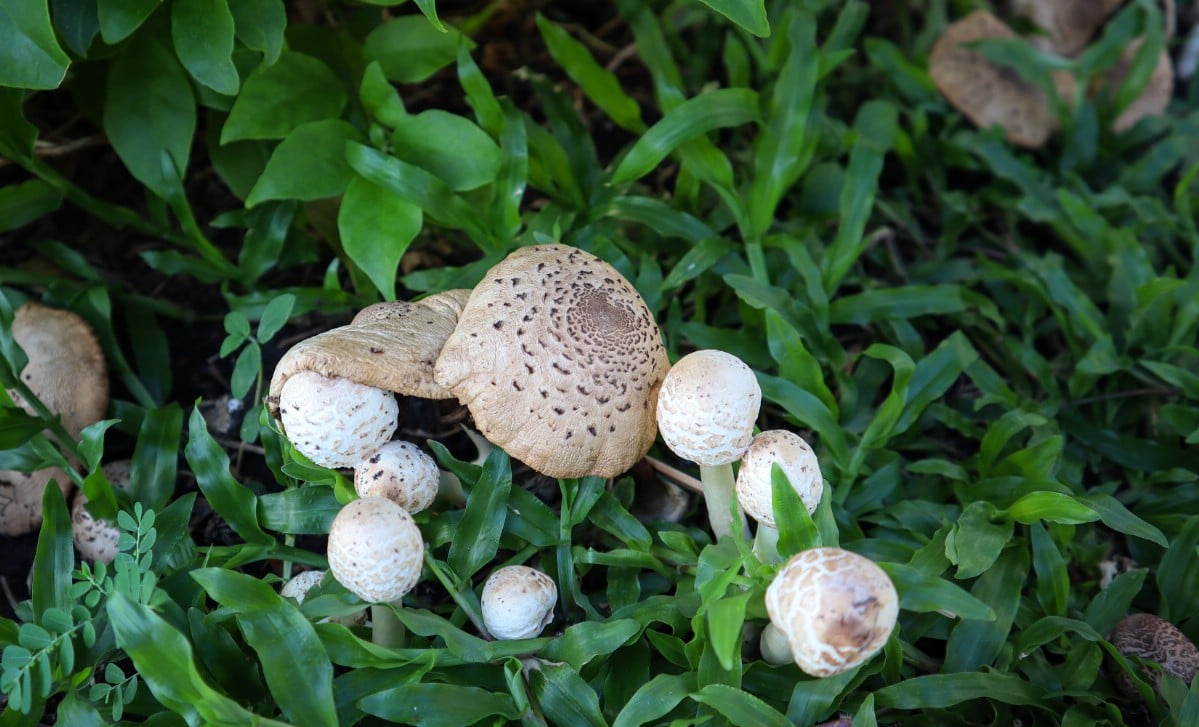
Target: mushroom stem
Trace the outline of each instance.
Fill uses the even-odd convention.
[[[759,644],[759,649],[763,660],[773,665],[780,665],[793,662],[794,660],[787,637],[771,622],[766,626],[762,632]]]
[[[713,466],[701,465],[700,471],[704,492],[704,496],[714,537],[717,541],[725,535],[732,535],[734,513],[741,518],[743,530],[746,526],[743,512],[735,497],[735,481],[731,463]]]
[[[397,608],[401,606],[398,601],[392,604],[381,603],[371,604],[372,636],[372,643],[381,646],[391,648],[402,648],[406,639],[406,629],[393,610],[393,607]]]
[[[778,551],[779,531],[774,527],[762,523],[758,523],[753,545],[753,552],[760,562],[767,564],[774,564],[782,561]]]

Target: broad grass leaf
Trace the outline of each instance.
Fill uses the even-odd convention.
[[[25,182],[7,185],[0,188],[0,232],[7,232],[24,226],[58,209],[63,201],[63,193],[39,178]]]
[[[465,99],[474,112],[477,124],[494,137],[499,137],[504,126],[504,112],[488,80],[473,59],[468,48],[464,45],[459,47],[457,59],[457,72],[460,84],[465,94]]]
[[[961,672],[973,672],[993,662],[1009,638],[1013,622],[1020,603],[1021,594],[1029,569],[1027,548],[1013,547],[1005,550],[996,563],[976,580],[971,590],[971,596],[992,609],[994,618],[990,620],[963,620],[954,627],[946,644],[946,656],[942,669],[944,673]],[[879,704],[885,704],[880,697]]]
[[[895,585],[900,598],[900,607],[905,610],[920,612],[944,611],[965,621],[993,622],[997,617],[989,602],[967,592],[960,587],[935,575],[928,574],[912,566],[895,563],[878,563]]]
[[[346,122],[335,118],[304,123],[294,128],[272,153],[263,173],[246,198],[247,207],[272,199],[296,199],[308,201],[341,195],[354,177],[353,171],[345,160],[345,146],[347,142],[363,141],[362,133]]]
[[[258,655],[268,687],[285,716],[299,727],[329,727],[337,724],[332,691],[333,669],[326,652],[309,623],[292,603],[286,601],[261,579],[221,568],[205,568],[192,571],[192,576],[214,600],[237,615],[237,621],[248,645]]]
[[[126,38],[142,25],[145,21],[161,4],[161,0],[97,0],[98,16],[102,38],[106,43],[113,45]]]
[[[282,139],[304,123],[336,118],[347,104],[347,94],[342,82],[324,62],[311,56],[292,51],[283,51],[273,65],[260,65],[246,79],[223,126],[220,137],[220,144],[249,139]]]
[[[764,0],[699,0],[704,4],[708,6],[742,28],[759,37],[766,37],[770,35],[771,29],[765,6]]]
[[[745,691],[722,684],[708,684],[698,691],[689,695],[692,700],[710,707],[736,725],[759,725],[763,727],[788,727],[792,724],[785,716],[759,698]]]
[[[542,710],[551,724],[570,725],[589,725],[593,727],[606,727],[607,723],[603,718],[597,694],[591,687],[576,671],[566,664],[543,663],[537,668],[531,669],[528,673],[529,683]]]
[[[620,540],[631,548],[648,551],[652,543],[652,536],[643,524],[627,510],[611,492],[603,491],[590,512],[590,519],[592,523]]]
[[[69,610],[73,601],[69,594],[75,558],[70,513],[61,488],[52,484],[45,487],[42,497],[42,523],[38,534],[36,550],[33,561],[32,605],[35,619],[51,609]]]
[[[45,429],[45,422],[40,418],[27,414],[23,409],[15,408],[0,409],[0,449],[14,449],[20,446]]]
[[[1030,526],[1029,531],[1033,554],[1033,567],[1037,577],[1035,588],[1037,599],[1048,616],[1065,616],[1070,592],[1070,579],[1066,569],[1067,563],[1057,545],[1043,525],[1038,522]]]
[[[945,540],[945,553],[950,562],[957,566],[955,577],[960,580],[976,577],[991,567],[1013,535],[1014,525],[1010,520],[992,521],[999,514],[995,507],[986,501],[972,502],[964,509]]]
[[[655,676],[645,684],[625,703],[612,723],[612,727],[636,727],[659,719],[669,713],[689,695],[696,687],[694,673],[672,674],[661,673]]]
[[[630,619],[610,619],[603,622],[581,622],[567,627],[560,636],[552,640],[539,654],[543,658],[568,664],[575,670],[580,670],[597,658],[609,655],[628,643],[641,632],[642,628],[638,622]]]
[[[625,93],[615,75],[600,65],[585,46],[538,12],[536,16],[536,24],[544,42],[552,57],[579,86],[587,97],[593,102],[619,126],[635,133],[643,132],[645,128],[637,102]]]
[[[627,194],[613,197],[601,211],[624,220],[634,221],[644,225],[663,237],[676,237],[698,246],[705,244],[715,246],[719,244],[709,240],[722,240],[714,229],[702,220],[684,211],[678,209],[662,201],[648,197]],[[680,260],[675,268],[691,266]],[[726,240],[723,244],[731,250],[731,244]]]
[[[665,292],[678,287],[708,271],[725,255],[729,253],[733,248],[730,242],[722,237],[713,236],[702,240],[686,252],[674,265],[659,287],[660,292]]]
[[[1181,623],[1199,613],[1199,560],[1194,556],[1199,545],[1199,516],[1190,516],[1180,531],[1173,539],[1155,571],[1157,587],[1161,598],[1159,616],[1173,623]]]
[[[209,434],[204,419],[197,405],[193,410],[188,422],[188,441],[184,450],[185,457],[196,478],[197,484],[212,508],[247,542],[266,545],[275,543],[274,539],[262,530],[257,518],[257,497],[253,492],[236,481],[230,472],[228,456]]]
[[[1120,620],[1129,613],[1133,601],[1141,591],[1148,572],[1144,567],[1122,573],[1115,577],[1107,587],[1099,591],[1084,612],[1083,619],[1097,631],[1104,634],[1109,633]]]
[[[759,120],[758,95],[749,89],[720,89],[702,94],[683,103],[668,113],[641,136],[613,172],[611,183],[619,185],[633,181],[647,174],[683,143],[719,128],[735,126]]]
[[[828,715],[835,705],[841,701],[842,695],[850,685],[858,679],[860,671],[856,669],[817,679],[796,681],[791,691],[786,715],[794,724],[813,725]]]
[[[727,596],[707,605],[706,616],[709,639],[709,644],[724,669],[729,670],[733,669],[735,664],[740,664],[741,654],[742,636],[746,607],[751,593],[744,592]]]
[[[494,196],[489,215],[489,227],[502,244],[506,244],[517,236],[524,224],[521,214],[522,204],[529,181],[529,159],[528,136],[524,116],[508,98],[502,104],[504,121],[500,136],[501,153],[499,168],[494,180]]]
[[[437,71],[455,61],[461,45],[470,45],[470,41],[452,27],[440,30],[421,17],[412,14],[394,18],[378,26],[367,35],[362,50],[364,63],[378,61],[388,79],[398,83],[420,83]]]
[[[237,93],[240,83],[238,71],[232,60],[235,30],[234,18],[230,11],[228,0],[176,0],[171,7],[171,33],[174,47],[179,60],[195,80],[220,94],[232,95]]]
[[[1097,512],[1103,523],[1114,530],[1152,542],[1164,548],[1169,547],[1169,543],[1164,534],[1156,527],[1137,516],[1113,496],[1102,493],[1079,497],[1079,500]]]
[[[810,512],[777,461],[771,465],[772,509],[778,534],[777,553],[784,560],[801,551],[822,545],[821,534]],[[832,497],[830,492],[825,492],[821,482],[821,499]],[[759,523],[759,528],[766,527]]]
[[[872,290],[852,295],[840,296],[829,304],[830,323],[864,325],[885,320],[914,318],[920,316],[946,315],[959,313],[967,309],[962,287],[957,285],[912,285],[895,288]]]
[[[1056,420],[1064,432],[1080,442],[1089,450],[1106,459],[1128,468],[1145,472],[1158,472],[1177,468],[1194,470],[1194,452],[1184,447],[1176,447],[1157,439],[1138,438],[1131,434],[1096,425],[1074,412],[1062,412]]]
[[[106,100],[103,113],[103,127],[114,149],[134,177],[156,194],[166,199],[182,194],[182,177],[188,166],[190,148],[197,124],[197,113],[191,85],[187,75],[163,40],[154,33],[141,33],[125,46],[113,61],[108,74]],[[152,114],[146,113],[148,107],[154,109]]]
[[[1035,621],[1022,630],[1015,642],[1017,647],[1019,658],[1023,658],[1034,649],[1051,642],[1066,634],[1074,634],[1092,642],[1102,641],[1104,637],[1088,623],[1074,619],[1049,615]]]
[[[274,493],[264,494],[258,498],[258,515],[263,527],[275,532],[296,535],[324,535],[329,532],[333,519],[342,506],[331,487],[311,484]]]
[[[1039,491],[1022,496],[1005,511],[1007,516],[1013,520],[1027,525],[1035,523],[1041,519],[1065,524],[1077,524],[1099,520],[1099,513],[1076,497],[1057,492]]]
[[[338,229],[346,255],[364,272],[385,300],[396,300],[395,281],[400,259],[422,228],[423,214],[419,206],[355,174],[349,181],[338,212]]]
[[[471,578],[479,569],[493,558],[497,552],[507,513],[507,505],[512,484],[509,458],[503,450],[497,447],[489,455],[483,467],[483,471],[478,481],[470,491],[463,516],[449,550],[448,562],[460,579],[464,581]]]
[[[890,345],[876,343],[867,348],[862,355],[885,361],[891,366],[893,373],[891,390],[868,424],[852,457],[848,468],[851,475],[857,475],[867,456],[872,450],[882,448],[896,433],[896,425],[905,408],[908,397],[908,387],[916,367],[914,361],[905,351]]]
[[[455,191],[471,190],[495,181],[501,167],[501,151],[495,142],[479,127],[464,117],[437,109],[432,109],[397,119],[392,139],[392,150],[397,157],[435,175]]]
[[[926,675],[907,679],[899,683],[887,686],[874,692],[877,708],[906,710],[943,709],[972,700],[989,699],[1012,705],[1040,705],[1044,697],[1043,689],[1012,673],[980,671],[975,673],[943,674]]]
[[[266,65],[274,64],[279,58],[283,48],[285,31],[287,24],[286,9],[282,0],[235,0],[229,7],[235,22],[236,37],[247,47],[263,53],[263,60]]]
[[[69,0],[50,0],[49,4],[54,28],[68,51],[81,58],[86,57],[94,39],[100,32],[100,26],[97,3],[80,3]]]
[[[765,374],[758,373],[757,377],[763,392],[763,398],[776,403],[780,406],[802,426],[815,430],[820,437],[820,441],[829,449],[835,461],[843,468],[849,461],[849,450],[844,431],[835,414],[815,395],[792,382]]]
[[[516,721],[520,716],[510,695],[489,692],[479,687],[437,683],[415,683],[380,691],[358,700],[357,707],[368,714],[390,721],[422,727],[456,727],[476,723],[489,717],[497,716],[509,721]]]

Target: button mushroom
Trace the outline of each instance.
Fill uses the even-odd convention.
[[[676,455],[699,464],[710,524],[717,539],[732,532],[733,509],[741,510],[734,503],[734,478],[731,464],[742,456],[749,446],[761,401],[761,389],[751,369],[737,357],[725,352],[711,349],[696,351],[681,358],[666,376],[657,403],[658,427],[666,444]]]
[[[108,404],[108,382],[106,365],[102,350],[93,331],[84,320],[74,313],[31,302],[23,305],[16,311],[11,329],[12,337],[27,355],[28,363],[19,374],[22,381],[52,415],[59,415],[66,434],[76,441],[84,428],[102,419]],[[34,531],[41,523],[43,489],[53,479],[67,496],[73,483],[68,473],[55,467],[28,473],[9,471],[0,472],[0,534],[19,535]],[[9,394],[17,404],[33,415],[43,414],[17,390],[10,390]]]
[[[313,371],[302,371],[290,377],[282,388],[280,398],[281,419],[288,438],[299,451],[318,465],[331,468],[353,467],[366,458],[390,439],[398,424],[399,407],[394,395],[390,392],[338,377],[327,377]]]
[[[119,551],[120,530],[113,524],[103,520],[96,520],[86,509],[87,498],[81,489],[75,495],[71,511],[72,519],[72,534],[76,548],[84,559],[94,562],[112,563]],[[131,481],[131,463],[128,459],[108,463],[102,466],[102,474],[114,488],[122,490],[127,489]]]
[[[375,643],[388,646],[398,645],[403,640],[403,627],[387,604],[395,604],[415,586],[421,574],[424,544],[421,534],[410,514],[397,504],[384,497],[370,496],[351,501],[335,517],[329,533],[327,554],[331,573],[339,582],[366,602],[371,603],[372,639]]]
[[[1136,657],[1160,666],[1162,671],[1190,684],[1199,669],[1199,651],[1186,635],[1170,622],[1152,614],[1141,613],[1127,616],[1116,625],[1108,639],[1122,655]],[[1134,683],[1126,672],[1118,672],[1115,678],[1116,685],[1125,694],[1132,697],[1139,697]],[[1160,690],[1161,673],[1155,669],[1142,669],[1138,675],[1150,683],[1156,692]]]
[[[736,490],[740,506],[759,523],[753,550],[763,562],[774,562],[778,560],[777,544],[778,534],[773,506],[772,470],[774,463],[778,464],[809,513],[815,513],[823,491],[823,480],[817,458],[811,447],[798,434],[783,430],[769,430],[755,436],[744,456],[736,478]]]
[[[894,628],[898,613],[898,594],[886,573],[871,560],[847,550],[825,547],[806,550],[795,555],[781,568],[767,590],[765,602],[771,621],[762,634],[761,649],[764,660],[778,664],[792,660],[807,674],[819,678],[848,671],[865,662],[883,647]]]
[[[363,497],[375,495],[385,497],[395,502],[412,514],[422,511],[431,505],[438,492],[440,473],[435,461],[411,442],[396,440],[385,444],[367,458],[355,466],[354,485],[359,496]]]
[[[480,603],[485,627],[496,639],[507,640],[533,638],[539,635],[545,626],[551,622],[558,595],[555,583],[549,576],[533,568],[521,565],[514,565],[497,569],[486,580],[482,591]]]
[[[486,438],[532,468],[550,477],[615,476],[624,472],[648,452],[655,437],[654,404],[669,364],[656,321],[640,295],[611,265],[586,252],[561,245],[542,245],[520,248],[490,270],[471,294],[453,334],[447,339],[434,368],[434,379],[468,407],[479,429]]]

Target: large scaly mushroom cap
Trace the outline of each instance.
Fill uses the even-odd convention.
[[[649,450],[655,437],[655,402],[669,363],[658,326],[641,296],[611,265],[586,252],[561,245],[522,247],[490,270],[471,295],[454,332],[445,343],[433,372],[436,380],[469,408],[479,429],[487,439],[536,470],[551,477],[615,476],[627,470]]]
[[[737,495],[742,508],[759,523],[771,527],[776,525],[773,503],[772,465],[777,462],[810,514],[816,510],[823,492],[823,479],[816,455],[804,439],[793,432],[782,430],[768,430],[755,436],[744,456],[736,480]]]
[[[1147,661],[1159,664],[1164,672],[1172,675],[1189,684],[1199,670],[1199,650],[1184,633],[1171,623],[1153,614],[1140,613],[1127,616],[1118,623],[1110,635],[1111,644],[1124,656],[1135,656]],[[1121,691],[1130,696],[1139,696],[1134,684],[1126,673],[1120,671],[1116,676],[1116,684]],[[1161,675],[1157,670],[1143,669],[1141,674],[1155,690],[1159,689]]]
[[[1041,89],[1021,78],[1014,70],[994,64],[981,53],[966,46],[977,41],[1016,37],[1011,29],[988,11],[978,10],[949,26],[936,42],[929,55],[929,71],[937,87],[950,103],[982,129],[999,124],[1010,143],[1033,148],[1042,146],[1059,125]],[[1073,75],[1054,74],[1059,92],[1064,98],[1072,98]]]
[[[16,310],[11,330],[14,339],[26,353],[29,364],[19,373],[22,379],[50,411],[60,415],[63,427],[76,440],[84,428],[102,419],[108,404],[108,377],[103,352],[93,331],[83,319],[71,312],[29,301]],[[66,497],[72,486],[68,473],[56,467],[29,473],[0,470],[0,534],[17,535],[31,532],[40,526],[42,519],[42,497],[45,486],[54,479]],[[9,391],[15,402],[31,413],[33,409],[14,391]]]
[[[823,677],[847,671],[865,662],[884,646],[896,623],[898,612],[898,595],[889,576],[871,560],[847,550],[825,547],[805,550],[792,557],[777,574],[767,590],[765,602],[772,624],[786,637],[797,665],[808,675]]]
[[[1041,38],[1034,38],[1032,42],[1043,49],[1068,57],[1074,57],[1082,51],[1090,39],[1112,13],[1122,4],[1125,0],[1013,0],[1012,5],[1013,12],[1026,18],[1045,31],[1046,35]]]
[[[334,518],[328,537],[328,560],[331,574],[344,586],[365,601],[372,603],[388,603],[397,601],[412,589],[419,579],[423,562],[423,538],[411,515],[397,504],[383,497],[371,496],[352,501],[342,508]]]
[[[300,342],[287,351],[273,373],[267,403],[274,417],[279,418],[279,403],[284,385],[292,376],[305,371],[312,371],[328,378],[344,378],[356,383],[404,395],[433,399],[451,398],[451,394],[433,380],[433,367],[442,346],[457,324],[459,314],[469,294],[468,290],[452,290],[430,296],[417,302],[392,302],[375,304],[361,311],[350,324],[329,330]]]

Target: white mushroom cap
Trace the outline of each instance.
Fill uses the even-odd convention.
[[[898,612],[898,594],[886,573],[871,560],[847,550],[824,547],[802,551],[787,561],[767,589],[765,602],[772,624],[786,637],[796,664],[808,675],[823,677],[847,671],[866,661],[884,646],[896,623]]]
[[[750,444],[754,423],[760,410],[761,390],[751,368],[735,356],[724,351],[708,349],[696,351],[681,358],[667,374],[658,398],[657,409],[658,427],[667,446],[678,456],[705,466],[729,464],[742,456]]]
[[[119,551],[120,529],[113,524],[104,520],[95,520],[85,507],[88,499],[81,490],[76,493],[72,507],[72,533],[76,548],[85,559],[94,562],[112,563]],[[102,471],[105,477],[114,488],[123,490],[128,488],[131,481],[131,463],[128,459],[108,463],[102,466]]]
[[[536,637],[553,618],[553,612],[558,596],[556,584],[549,576],[533,568],[520,565],[513,565],[498,569],[489,576],[484,585],[481,596],[481,607],[485,628],[497,639],[510,640]]]
[[[415,586],[421,574],[424,544],[421,534],[410,514],[397,504],[383,497],[366,497],[348,503],[334,518],[328,538],[328,559],[331,573],[342,584],[365,601],[373,603],[390,603],[398,600]]]
[[[280,399],[281,418],[288,438],[298,450],[318,465],[330,468],[348,468],[365,459],[390,439],[398,424],[399,407],[394,395],[390,392],[339,377],[329,378],[311,371],[302,371],[291,376],[282,387]]]
[[[735,482],[738,499],[743,509],[758,522],[769,527],[776,527],[773,508],[772,465],[777,462],[810,514],[816,511],[823,491],[823,480],[817,458],[811,447],[797,434],[784,430],[768,430],[755,436],[744,456]]]
[[[373,454],[355,466],[354,484],[359,497],[382,496],[394,501],[410,513],[417,513],[429,507],[437,495],[440,478],[440,473],[435,461],[415,444],[400,440],[394,440],[383,445]]]

